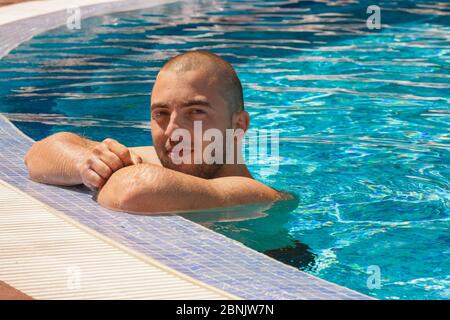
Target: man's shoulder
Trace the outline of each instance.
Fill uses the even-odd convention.
[[[129,149],[137,154],[142,158],[144,163],[149,163],[158,165],[162,165],[159,159],[153,146],[140,146],[138,147],[130,147]]]

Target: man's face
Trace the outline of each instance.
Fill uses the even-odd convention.
[[[222,132],[222,136],[226,137],[225,130],[232,127],[232,116],[226,100],[220,93],[220,82],[206,71],[198,70],[177,73],[170,71],[162,71],[158,76],[154,85],[151,97],[151,129],[155,150],[163,166],[175,170],[188,174],[204,178],[213,178],[223,164],[207,164],[203,162],[199,164],[194,164],[194,144],[201,146],[201,154],[210,142],[203,142],[203,132],[211,128],[215,128]],[[190,152],[191,163],[176,164],[175,156],[173,148],[181,141],[174,138],[173,132],[177,129],[186,129],[192,139],[190,144],[183,143],[183,151]],[[194,135],[194,121],[201,121],[202,127],[201,135]],[[177,156],[187,156],[183,152]]]

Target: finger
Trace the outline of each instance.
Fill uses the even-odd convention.
[[[98,189],[93,186],[87,183],[85,183],[85,186],[89,188],[89,189],[93,191],[98,191],[96,190]]]
[[[94,148],[93,148],[92,152],[94,156],[88,159],[88,163],[92,162],[92,159],[97,158],[98,158],[111,168],[111,170],[116,171],[124,166],[123,165],[123,164],[119,157],[111,151],[110,150],[107,144],[108,143],[103,142],[99,144]]]
[[[132,163],[136,165],[137,164],[143,163],[143,161],[141,157],[135,153],[131,151],[130,151]]]
[[[114,172],[106,163],[101,160],[97,158],[96,158],[91,161],[90,168],[92,170],[104,179],[108,179],[112,174]]]
[[[112,139],[105,139],[105,141],[104,141],[107,145],[110,151],[114,153],[119,157],[122,162],[124,166],[132,165],[133,163],[131,159],[131,155],[129,150],[127,147]]]
[[[89,170],[85,172],[85,183],[88,187],[101,188],[104,184],[106,181],[106,180],[100,177],[97,173],[92,170]]]
[[[121,159],[114,153],[110,151],[108,149],[102,153],[97,157],[103,162],[114,172],[118,170],[124,166]]]

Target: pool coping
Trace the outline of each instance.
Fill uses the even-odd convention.
[[[142,216],[116,212],[101,207],[92,199],[93,193],[82,186],[70,187],[60,187],[36,183],[29,179],[27,170],[22,158],[34,141],[23,133],[10,122],[5,115],[0,114],[0,145],[3,151],[0,155],[0,178],[31,196],[82,224],[125,246],[144,254],[175,270],[209,285],[243,298],[256,300],[263,299],[374,299],[361,293],[324,280],[273,259],[238,242],[178,215],[158,215]],[[21,43],[30,39],[35,35],[64,24],[68,16],[68,11],[58,8],[35,16],[20,18],[2,25],[0,20],[0,59]],[[162,0],[150,2],[143,0],[88,0],[83,2],[83,18],[114,12],[135,10],[175,2],[171,0]],[[0,8],[0,17],[3,9],[9,6]],[[38,1],[45,3],[50,1]]]

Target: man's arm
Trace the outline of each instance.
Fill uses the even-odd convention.
[[[24,160],[32,180],[39,182],[58,185],[73,185],[82,184],[82,178],[80,172],[80,166],[83,160],[98,143],[84,138],[75,134],[67,132],[60,132],[52,135],[40,141],[34,143],[25,156]]]
[[[25,156],[25,163],[28,169],[31,179],[38,182],[57,185],[71,185],[84,184],[92,189],[100,188],[114,172],[125,166],[142,163],[142,158],[126,147],[115,140],[111,139],[106,139],[101,142],[93,141],[72,133],[65,132],[55,134],[33,144]]]
[[[223,207],[249,203],[270,202],[282,199],[281,193],[255,180],[249,178],[236,176],[213,179],[204,179],[182,173],[152,164],[140,164],[121,169],[114,173],[99,192],[97,199],[101,205],[113,210],[141,213],[153,213],[176,212]]]

